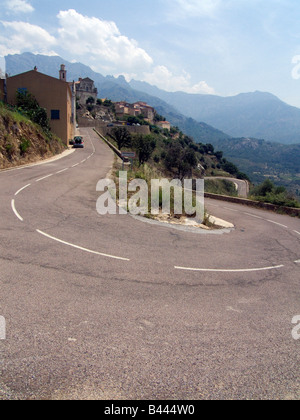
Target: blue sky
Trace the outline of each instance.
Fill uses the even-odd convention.
[[[271,92],[291,105],[300,106],[300,0],[109,0],[85,1],[69,0],[0,0],[0,65],[3,69],[3,55],[29,52],[60,56],[69,61],[83,62],[104,75],[125,75],[128,81],[132,78],[146,81],[168,91],[182,90],[191,93],[205,93],[226,96],[258,90]]]

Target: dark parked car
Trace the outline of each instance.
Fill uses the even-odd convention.
[[[84,148],[84,142],[82,137],[78,136],[74,138],[74,143],[73,148]]]

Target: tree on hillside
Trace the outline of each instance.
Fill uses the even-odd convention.
[[[192,174],[192,170],[196,168],[198,161],[194,150],[190,148],[184,148],[178,143],[174,143],[170,145],[170,146],[166,154],[164,161],[167,170],[175,172],[180,179],[184,179],[187,176]]]
[[[216,150],[215,155],[218,160],[218,161],[222,161],[221,160],[223,157],[223,151],[217,151]]]
[[[89,105],[90,104],[94,104],[95,102],[95,100],[92,96],[90,97],[86,100],[86,104]]]
[[[114,128],[113,128],[110,134],[109,134],[112,139],[115,140],[118,146],[119,151],[120,150],[124,147],[127,147],[131,145],[131,136],[127,129],[124,127],[116,127]]]
[[[41,126],[45,130],[50,131],[50,124],[47,116],[47,112],[44,108],[40,107],[38,102],[34,96],[30,93],[26,91],[27,92],[17,92],[16,99],[17,97],[17,107],[23,112],[35,123]]]
[[[166,121],[166,118],[156,112],[154,117],[154,121],[157,122],[162,121]]]
[[[132,144],[137,153],[139,161],[139,165],[141,165],[147,162],[150,158],[156,146],[156,142],[151,135],[145,135],[147,136],[139,135],[133,138]]]
[[[275,189],[275,187],[273,183],[270,179],[266,179],[263,183],[257,186],[252,190],[252,194],[255,196],[257,196],[266,197],[268,193],[272,193]],[[285,189],[283,189],[283,190],[279,192],[285,192]]]

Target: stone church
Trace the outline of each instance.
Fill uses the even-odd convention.
[[[79,80],[76,84],[76,94],[78,101],[80,105],[85,105],[87,100],[91,97],[95,100],[95,104],[96,103],[98,95],[98,91],[96,87],[95,89],[94,81],[89,78],[79,78]]]

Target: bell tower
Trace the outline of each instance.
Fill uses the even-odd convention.
[[[67,71],[65,70],[65,66],[66,65],[62,64],[59,72],[59,79],[63,81],[67,82]]]

